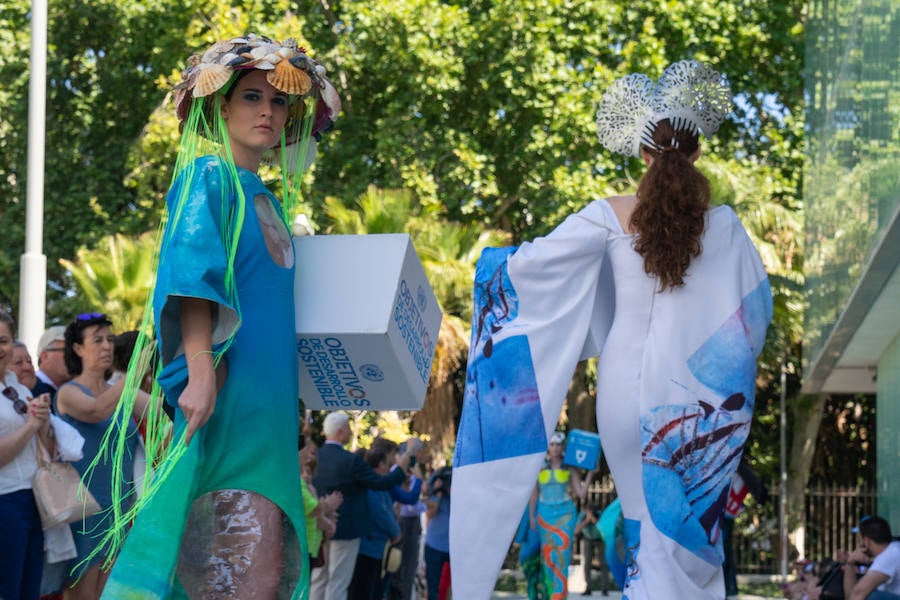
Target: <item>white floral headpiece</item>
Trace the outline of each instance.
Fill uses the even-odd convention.
[[[656,147],[652,135],[656,124],[663,119],[669,119],[676,130],[699,132],[708,137],[715,133],[728,113],[732,111],[732,97],[730,87],[726,77],[705,64],[692,60],[675,62],[667,67],[657,83],[643,74],[631,74],[614,81],[601,99],[597,112],[597,132],[600,143],[612,152],[638,157],[641,145]]]

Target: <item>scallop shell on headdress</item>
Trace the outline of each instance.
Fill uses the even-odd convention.
[[[197,75],[196,83],[193,89],[193,97],[203,97],[211,95],[220,89],[230,80],[232,73],[232,69],[224,65],[213,63],[204,65]]]
[[[596,116],[597,133],[600,144],[615,153],[630,156],[640,156],[640,147],[645,130],[653,115],[652,100],[655,84],[647,75],[634,73],[620,78],[613,82],[605,92],[598,105]]]
[[[308,74],[300,69],[296,68],[287,60],[281,60],[267,75],[267,79],[272,86],[290,95],[304,95],[308,93],[312,86],[311,80]]]
[[[322,101],[329,111],[329,117],[332,121],[336,119],[341,110],[341,102],[340,97],[337,91],[329,81],[325,78],[323,88],[321,92]]]
[[[173,89],[177,90],[192,89],[196,82],[200,69],[196,67],[191,67],[182,72],[182,79],[179,83],[175,85]]]
[[[204,63],[210,63],[217,62],[221,55],[231,51],[235,46],[235,42],[232,40],[222,40],[224,41],[219,41],[214,44],[203,53],[201,60]]]

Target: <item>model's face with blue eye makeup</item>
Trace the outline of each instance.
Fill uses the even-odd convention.
[[[257,169],[263,153],[278,144],[287,119],[290,99],[288,95],[276,89],[268,82],[265,71],[255,70],[239,79],[230,95],[229,99],[224,102],[222,110],[233,155],[236,164],[253,171]]]

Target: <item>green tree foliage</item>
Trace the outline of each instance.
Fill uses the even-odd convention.
[[[174,118],[153,113],[166,96],[173,74],[179,73],[188,54],[218,38],[254,29],[276,37],[287,37],[304,28],[304,21],[294,13],[288,0],[260,0],[235,3],[219,0],[57,0],[49,3],[44,234],[44,252],[48,257],[48,311],[66,310],[68,303],[62,301],[71,285],[56,259],[73,257],[79,247],[95,245],[106,235],[118,232],[133,234],[156,228],[162,208],[162,199],[171,179],[170,169],[177,146],[177,126]],[[0,7],[0,82],[0,216],[4,225],[4,244],[0,252],[0,291],[14,303],[18,300],[18,257],[24,249],[28,75],[30,37],[29,0],[7,0]]]
[[[60,260],[61,265],[70,273],[77,286],[79,301],[91,309],[103,312],[110,317],[117,331],[121,331],[139,328],[155,278],[155,258],[159,237],[153,233],[148,233],[134,239],[118,234],[105,238],[102,245],[93,250],[79,249],[77,261]]]
[[[369,186],[407,191],[426,217],[440,223],[433,232],[416,236],[459,237],[457,257],[482,229],[506,231],[516,243],[547,232],[569,214],[601,195],[631,190],[644,165],[612,155],[599,147],[594,132],[594,108],[609,81],[634,70],[656,76],[672,61],[690,57],[706,61],[728,75],[737,97],[736,110],[713,140],[704,143],[703,167],[714,183],[718,200],[735,206],[760,248],[772,277],[777,319],[762,361],[760,416],[770,415],[777,392],[772,385],[782,358],[799,365],[801,255],[799,242],[803,120],[802,49],[805,14],[803,0],[581,0],[341,0],[236,0],[55,0],[50,7],[47,203],[45,242],[55,299],[71,286],[55,263],[115,232],[148,232],[156,227],[170,179],[178,129],[165,96],[188,54],[216,39],[254,29],[274,37],[294,36],[325,64],[345,103],[335,131],[322,138],[318,161],[307,178],[304,210],[317,222],[326,222],[327,197],[346,203],[367,193]],[[15,300],[24,222],[28,23],[28,0],[7,0],[0,9],[0,187],[0,211],[7,235],[0,256],[2,292]],[[440,293],[449,313],[464,317],[469,292],[453,284]],[[770,457],[774,428],[759,428],[753,451]],[[464,276],[462,269],[436,277],[436,288]],[[434,255],[434,265],[446,263],[446,256]]]
[[[73,257],[78,247],[95,243],[103,236],[118,230],[133,234],[153,227],[143,220],[131,218],[133,195],[123,186],[124,160],[160,97],[154,78],[169,71],[185,51],[184,29],[189,18],[180,8],[183,3],[166,0],[123,2],[111,0],[60,0],[49,3],[48,27],[44,244],[51,290],[49,306],[64,296],[66,284],[57,257]],[[7,0],[0,9],[0,29],[3,43],[0,71],[3,87],[0,93],[0,130],[0,207],[6,240],[0,253],[0,274],[5,295],[18,299],[18,256],[24,248],[28,74],[30,38],[29,1]]]
[[[776,191],[795,191],[799,153],[790,154],[791,146],[773,148],[773,144],[795,144],[800,133],[800,2],[628,2],[568,2],[547,0],[449,3],[416,0],[408,2],[344,2],[323,15],[334,27],[312,33],[315,47],[339,70],[339,81],[346,84],[348,107],[328,155],[329,162],[318,166],[318,186],[329,195],[354,198],[367,184],[414,189],[424,202],[430,197],[445,207],[451,219],[481,222],[509,230],[523,239],[546,231],[568,213],[600,194],[628,186],[639,165],[610,156],[599,148],[594,135],[593,109],[609,81],[634,69],[656,75],[672,60],[691,57],[707,60],[729,75],[741,100],[734,118],[713,142],[712,153],[746,160],[747,168],[764,169],[793,178]]]

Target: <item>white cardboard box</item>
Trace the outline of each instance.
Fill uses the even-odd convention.
[[[301,397],[308,408],[331,410],[406,410],[422,408],[430,375],[442,314],[408,234],[355,235],[298,236],[294,238],[296,261],[295,292],[295,314]]]

